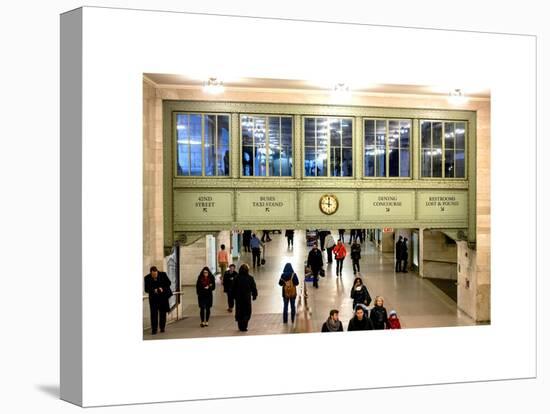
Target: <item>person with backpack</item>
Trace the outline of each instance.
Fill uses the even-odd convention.
[[[283,323],[288,323],[288,309],[289,303],[291,310],[291,322],[294,323],[296,314],[296,309],[295,304],[297,295],[297,291],[296,287],[299,283],[299,280],[290,262],[286,264],[279,280],[279,285],[282,286],[283,308]]]

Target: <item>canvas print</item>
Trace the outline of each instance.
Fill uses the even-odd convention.
[[[488,188],[490,90],[471,91],[419,85],[318,85],[302,80],[244,78],[225,81],[217,78],[199,79],[184,75],[147,73],[143,75],[144,146],[143,333],[144,340],[251,335],[461,326],[490,323],[489,209]]]

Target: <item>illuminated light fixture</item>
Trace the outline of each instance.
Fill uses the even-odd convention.
[[[341,99],[350,98],[351,94],[349,86],[344,83],[338,83],[333,87],[332,92],[333,97]]]
[[[214,77],[210,77],[204,84],[203,89],[204,92],[212,94],[219,94],[224,92],[224,88],[223,83],[222,81]]]
[[[457,88],[457,89],[452,90],[449,94],[449,101],[451,104],[458,105],[466,103],[467,99],[462,90]]]

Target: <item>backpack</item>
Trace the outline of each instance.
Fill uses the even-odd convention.
[[[284,297],[287,298],[295,298],[297,295],[296,287],[293,282],[294,274],[286,281],[284,281],[283,289]]]

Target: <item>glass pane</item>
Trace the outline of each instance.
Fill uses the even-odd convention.
[[[191,157],[190,174],[192,176],[202,176],[202,116],[193,114],[194,115],[190,115],[190,153]]]
[[[399,175],[399,150],[397,149],[390,149],[389,152],[389,176],[392,177],[398,177]]]
[[[254,139],[254,145],[257,146],[265,146],[266,142],[266,119],[263,117],[255,117],[254,122],[254,129],[253,133]]]
[[[330,130],[331,146],[334,147],[340,147],[341,145],[341,124],[340,120],[336,119],[335,121],[334,119],[330,121]]]
[[[353,143],[352,142],[352,120],[350,119],[343,119],[342,122],[342,145],[346,147],[352,147]]]
[[[366,120],[365,123],[365,147],[370,147],[368,146],[374,145],[375,133],[375,121],[373,120]]]
[[[281,155],[280,159],[281,167],[281,176],[292,176],[292,147],[290,146],[283,146],[281,150]]]
[[[411,122],[408,120],[403,121],[403,119],[400,123],[400,147],[403,148],[408,148],[410,144]]]
[[[304,170],[305,176],[311,177],[312,176],[316,176],[316,169],[315,148],[313,147],[305,147],[304,165],[305,171]]]
[[[386,175],[385,160],[385,156],[386,152],[385,147],[376,147],[375,154],[375,162],[376,176],[381,177],[387,176]]]
[[[315,147],[315,119],[313,118],[305,118],[305,146]]]
[[[222,116],[218,116],[218,136],[217,171],[217,175],[222,176],[229,176],[229,117],[224,115]]]
[[[424,177],[432,177],[431,165],[431,161],[432,153],[431,149],[423,149],[422,152],[421,174]]]
[[[280,137],[281,131],[280,123],[281,119],[280,117],[269,117],[269,146],[271,147],[273,146],[278,147],[281,145],[281,141]]]
[[[465,149],[465,123],[463,122],[457,122],[455,125],[456,145],[456,149]]]
[[[455,178],[465,178],[465,154],[464,150],[456,150],[455,155]]]
[[[339,147],[333,147],[335,146],[331,147],[331,175],[335,177],[339,177],[342,176],[342,169],[341,148]]]
[[[389,123],[388,140],[390,149],[391,148],[398,148],[399,146],[399,123],[398,121],[390,120]],[[390,175],[391,177],[391,173],[390,171]],[[390,155],[391,157],[391,152]],[[391,172],[391,167],[390,170]]]
[[[353,150],[354,149],[350,148],[345,147],[347,148],[343,148],[342,153],[343,158],[342,165],[342,176],[348,177],[352,177],[353,175]]]
[[[254,176],[266,176],[267,171],[266,164],[267,158],[266,149],[265,145],[261,146],[256,145],[254,148],[255,149],[254,166]]]
[[[376,122],[376,145],[381,145],[385,146],[386,134],[386,121],[382,121],[378,120]]]
[[[409,149],[403,149],[403,147],[400,151],[400,176],[403,177],[409,177],[410,175],[410,166]]]
[[[365,151],[365,167],[364,165],[365,170],[364,174],[368,177],[374,177],[375,175],[374,165],[375,161],[375,147],[373,146],[368,146]]]
[[[184,176],[189,175],[189,127],[188,129],[189,115],[177,115],[176,122],[177,148],[177,175]]]
[[[445,149],[450,150],[454,150],[455,132],[454,127],[454,123],[450,122],[446,122],[445,125]]]
[[[269,150],[269,175],[272,176],[280,176],[280,166],[281,168],[280,159],[280,147],[274,147],[270,145]]]
[[[282,128],[281,131],[281,137],[282,145],[287,146],[292,146],[292,118],[290,117],[283,117],[281,121]]]
[[[205,172],[205,176],[214,176],[216,171],[216,145],[215,147],[216,139],[216,115],[205,115],[204,118],[205,122],[204,143]]]
[[[453,178],[454,176],[454,150],[450,149],[452,150],[445,150],[445,169],[444,173],[446,178]]]
[[[254,119],[253,117],[243,116],[241,120],[242,145],[245,146],[252,146],[253,144],[253,137],[252,139],[254,124]]]
[[[242,158],[243,176],[252,176],[253,172],[253,147],[249,146],[245,147],[243,146]]]
[[[430,148],[431,146],[431,122],[429,121],[422,121],[421,124],[421,144],[422,148]]]
[[[328,130],[328,119],[324,118],[317,118],[316,121],[317,143],[317,147],[324,150],[328,147],[328,137],[329,139]]]
[[[442,152],[440,148],[432,150],[432,171],[433,177],[441,177],[443,176],[442,171]]]
[[[442,144],[441,140],[442,136],[442,123],[440,122],[434,122],[433,125],[433,133],[432,144],[432,148],[441,148]]]
[[[327,163],[327,152],[326,150],[324,151],[317,151],[317,155],[316,168],[317,176],[324,176],[324,177],[328,176]]]

